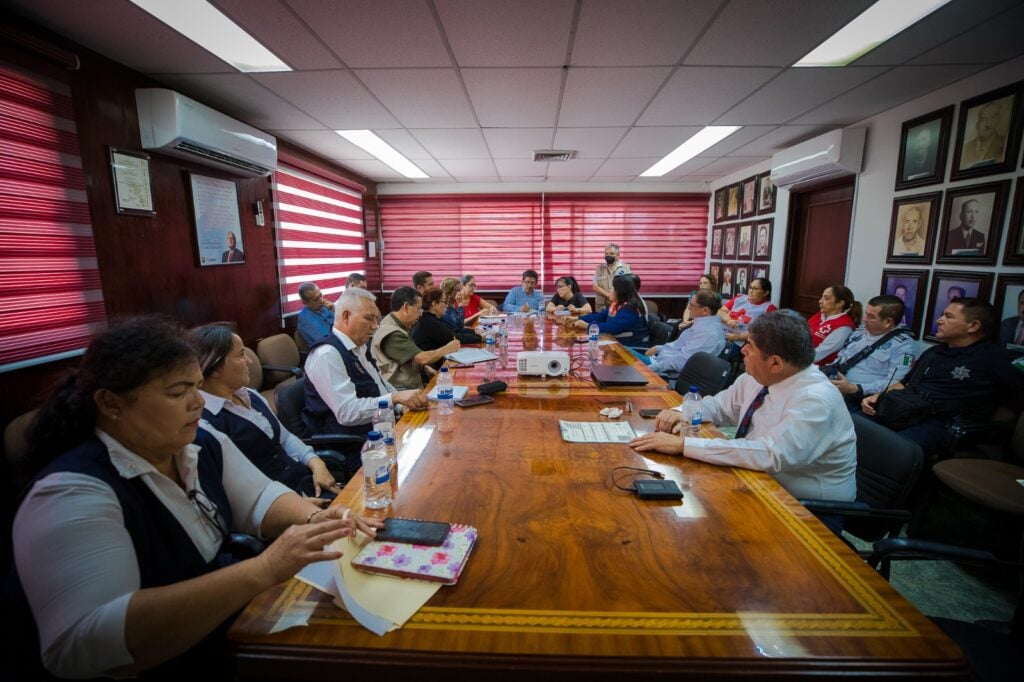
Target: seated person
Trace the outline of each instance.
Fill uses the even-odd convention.
[[[458,278],[448,277],[443,280],[441,288],[442,298],[446,306],[440,321],[449,327],[459,341],[465,344],[479,344],[484,340],[475,332],[466,326],[476,320],[480,313],[478,312],[468,320],[465,317],[465,309],[456,306],[454,303],[463,286]],[[426,302],[424,302],[424,313],[428,310]]]
[[[713,275],[706,273],[700,277],[698,289],[690,292],[690,300],[692,300],[699,290],[703,290],[716,291],[717,287],[717,283]],[[682,318],[678,326],[680,330],[686,330],[691,324],[691,311],[689,305],[685,310]]]
[[[720,298],[712,289],[700,289],[688,301],[688,309],[691,313],[691,325],[676,339],[664,345],[652,346],[641,359],[651,366],[652,371],[661,374],[680,372],[693,354],[702,351],[717,357],[723,350],[726,343],[723,326],[717,316],[717,312],[721,305]]]
[[[381,375],[366,346],[379,324],[380,314],[373,294],[367,290],[354,288],[344,291],[337,303],[335,324],[331,333],[311,348],[305,364],[306,384],[305,406],[301,418],[311,434],[342,433],[365,436],[370,430],[373,415],[380,399],[386,400],[391,408],[400,405],[410,409],[421,409],[427,406],[426,396],[419,390],[396,391]]]
[[[474,275],[466,274],[461,279],[462,289],[456,293],[455,304],[464,311],[464,321],[468,321],[470,324],[481,314],[494,314],[498,310],[486,302],[475,292],[476,286]]]
[[[615,277],[612,281],[611,301],[610,306],[600,312],[584,315],[574,322],[577,329],[586,330],[590,324],[597,324],[600,332],[614,335],[618,340],[632,347],[646,347],[648,343],[648,323],[642,312],[642,305],[632,277],[628,274]]]
[[[361,273],[350,273],[346,279],[345,288],[358,288],[367,289],[367,279],[365,275]]]
[[[392,312],[384,317],[371,342],[371,353],[378,365],[381,375],[397,389],[422,389],[424,384],[421,370],[447,355],[460,349],[460,343],[456,339],[439,348],[432,350],[423,350],[414,343],[411,336],[412,328],[420,318],[422,311],[422,299],[418,292],[410,287],[400,287],[393,292],[391,299]]]
[[[725,303],[718,312],[718,316],[726,326],[731,328],[726,330],[726,339],[732,342],[741,342],[746,340],[746,333],[743,329],[755,320],[762,314],[777,310],[776,306],[770,302],[772,288],[770,281],[766,278],[755,278],[749,285],[747,294],[739,294]]]
[[[423,298],[423,313],[412,329],[412,340],[418,348],[425,350],[435,350],[444,347],[455,339],[455,334],[450,327],[443,322],[442,317],[447,306],[445,300],[443,289],[435,289],[427,291],[427,293]],[[440,368],[444,361],[444,356],[434,361],[431,365],[435,370]]]
[[[543,294],[536,289],[538,278],[537,272],[531,269],[523,271],[521,285],[510,290],[502,305],[502,311],[507,312],[527,312],[544,310],[544,301]]]
[[[892,383],[900,382],[910,370],[914,361],[915,342],[910,332],[900,325],[904,315],[904,304],[898,297],[891,295],[881,295],[871,298],[865,308],[862,329],[855,331],[839,351],[834,362],[822,368],[843,395],[851,409],[859,411],[860,402],[864,396],[880,392]]]
[[[372,527],[340,505],[323,509],[263,475],[226,437],[200,428],[202,376],[193,351],[177,327],[157,318],[136,318],[97,335],[78,366],[59,386],[39,412],[29,434],[30,454],[25,468],[35,474],[13,522],[14,566],[7,586],[19,607],[5,615],[19,623],[11,632],[38,634],[37,647],[25,651],[58,677],[132,676],[144,671],[161,680],[231,676],[231,663],[223,659],[223,624],[261,592],[289,578],[308,563],[340,559],[341,553],[323,547],[362,528],[373,534]],[[229,532],[243,532],[277,539],[258,557],[236,562],[224,550]]]
[[[701,405],[703,422],[719,425],[737,425],[736,439],[679,437],[681,409],[663,410],[656,419],[657,431],[634,439],[630,444],[635,450],[678,454],[717,465],[736,466],[768,473],[795,497],[852,502],[856,494],[856,437],[851,417],[840,395],[812,362],[814,353],[806,320],[794,311],[784,310],[762,314],[751,324],[747,343],[743,348],[746,370],[733,385],[714,396],[704,397]]]
[[[580,315],[590,314],[591,310],[590,304],[581,293],[578,283],[573,276],[564,276],[556,279],[556,292],[546,306],[546,312],[551,313],[558,311],[566,310],[573,314]]]
[[[413,274],[412,279],[413,288],[422,296],[429,290],[435,287],[431,272],[425,271],[418,271]]]
[[[994,308],[987,302],[971,297],[955,297],[946,307],[937,321],[937,337],[940,343],[925,351],[902,382],[891,385],[889,391],[910,390],[924,397],[931,405],[931,414],[924,417],[917,423],[897,431],[902,436],[919,444],[927,457],[939,453],[946,441],[950,424],[957,416],[973,420],[983,420],[990,417],[1004,397],[1024,394],[1024,374],[1014,369],[1006,351],[992,342],[997,317]],[[867,415],[876,416],[875,408],[880,393],[863,398],[861,409]]]
[[[232,332],[230,324],[216,323],[202,326],[192,330],[189,339],[196,353],[203,376],[202,396],[205,402],[202,414],[204,428],[224,434],[265,475],[306,496],[332,498],[341,490],[333,474],[322,459],[314,454],[313,450],[284,427],[259,392],[248,388],[250,362],[240,337]],[[348,473],[341,469],[338,473],[342,481],[348,480]]]
[[[320,289],[312,282],[303,282],[297,290],[304,307],[299,313],[297,321],[297,330],[309,347],[318,340],[329,334],[334,322],[333,304],[325,300]]]
[[[862,311],[860,303],[854,299],[853,291],[842,285],[833,285],[825,289],[819,301],[819,312],[814,314],[809,320],[809,325],[815,350],[815,363],[821,366],[831,363],[835,358],[836,354],[853,332],[860,324]]]

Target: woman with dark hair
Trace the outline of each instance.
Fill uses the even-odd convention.
[[[480,313],[491,314],[497,312],[495,307],[490,305],[475,292],[476,284],[474,276],[470,274],[466,274],[461,278],[460,282],[462,286],[460,290],[456,291],[455,297],[448,299],[452,302],[464,312],[464,319],[472,323]]]
[[[612,280],[612,293],[610,306],[600,312],[582,316],[574,323],[578,329],[587,329],[591,323],[596,323],[601,333],[611,334],[631,347],[645,347],[649,346],[647,321],[643,313],[643,304],[638,294],[634,279],[628,275],[619,275]]]
[[[746,327],[764,313],[777,310],[776,306],[771,302],[772,285],[767,278],[755,278],[750,284],[746,294],[739,294],[723,304],[717,313],[724,324],[731,329],[726,329],[726,337],[728,341],[737,343],[746,341],[747,336]]]
[[[13,522],[14,569],[8,592],[29,622],[17,631],[37,635],[42,662],[50,673],[63,677],[130,676],[146,670],[158,677],[224,674],[218,630],[222,623],[265,589],[290,578],[307,563],[340,558],[340,553],[323,549],[336,540],[373,527],[339,506],[324,510],[264,476],[225,437],[200,428],[202,376],[192,349],[176,327],[155,318],[138,318],[100,334],[90,343],[77,372],[72,372],[41,409],[31,430],[28,472],[34,475]],[[276,539],[260,556],[235,563],[223,552],[228,533],[237,530]]]
[[[591,310],[590,304],[581,293],[578,283],[573,276],[563,276],[556,279],[556,292],[546,306],[546,312],[551,313],[566,310],[572,314],[581,315],[589,314]]]
[[[815,351],[815,363],[821,366],[827,365],[834,359],[849,337],[860,324],[862,313],[862,306],[854,297],[853,291],[843,285],[832,285],[824,290],[819,302],[819,312],[814,314],[808,321],[811,331],[811,336]]]
[[[435,350],[443,347],[456,338],[455,334],[451,328],[443,321],[442,317],[447,306],[443,289],[429,289],[423,296],[422,303],[423,312],[412,331],[412,338],[417,347],[423,350]],[[435,369],[439,369],[444,362],[443,356],[430,365]]]
[[[269,478],[280,482],[303,495],[331,499],[341,490],[335,475],[344,483],[350,475],[340,467],[333,473],[322,459],[314,454],[313,450],[284,427],[259,392],[248,388],[250,365],[242,340],[228,323],[213,323],[193,329],[189,339],[195,351],[203,377],[201,394],[205,402],[202,414],[204,424],[227,436],[255,466]]]
[[[443,295],[443,300],[445,304],[445,308],[441,317],[442,322],[450,328],[456,338],[463,344],[480,344],[483,339],[471,329],[466,326],[467,323],[472,324],[482,312],[479,311],[467,318],[465,309],[456,306],[455,302],[463,286],[457,278],[447,277],[443,281],[440,289]],[[427,311],[427,303],[423,301],[423,310]]]

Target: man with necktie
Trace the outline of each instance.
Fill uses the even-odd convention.
[[[1009,344],[1019,345],[1024,345],[1024,288],[1018,293],[1017,302],[1018,315],[1009,317],[1003,320],[1000,325],[999,334],[999,342],[1001,346],[1005,347]]]
[[[852,421],[841,394],[813,363],[814,352],[809,329],[803,317],[791,309],[764,313],[750,325],[748,341],[743,349],[746,371],[732,386],[713,396],[704,397],[701,404],[703,421],[720,426],[737,425],[735,439],[680,437],[680,408],[661,411],[656,421],[657,431],[634,439],[630,444],[635,450],[678,454],[718,465],[736,466],[768,473],[797,498],[853,501],[856,494],[856,438]]]

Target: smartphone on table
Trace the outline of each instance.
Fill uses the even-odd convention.
[[[474,396],[468,396],[463,399],[454,401],[455,405],[466,408],[494,402],[494,398],[487,395],[476,395]]]
[[[655,418],[663,410],[659,408],[643,408],[638,411],[641,417],[647,419],[651,418]]]
[[[450,530],[450,524],[439,522],[389,517],[384,519],[384,526],[376,532],[375,540],[430,546],[438,546],[443,544]]]

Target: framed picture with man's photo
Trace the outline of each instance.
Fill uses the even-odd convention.
[[[756,261],[771,261],[773,222],[773,219],[767,220],[760,220],[754,224],[754,246],[753,259]]]
[[[759,215],[775,213],[777,188],[771,180],[769,171],[758,176],[758,202],[757,211]]]
[[[999,319],[998,340],[1000,346],[1006,348],[1015,354],[1024,353],[1024,274],[1001,274],[997,277],[995,301],[994,305]]]
[[[1002,261],[1004,265],[1019,265],[1024,264],[1024,177],[1018,177],[1016,184],[1013,205],[1009,227],[1009,231]]]
[[[758,176],[753,176],[742,181],[741,185],[742,189],[742,197],[741,218],[747,218],[753,216],[757,213],[757,203],[759,198],[758,191]]]
[[[723,258],[734,259],[736,255],[736,247],[737,227],[734,225],[724,228],[723,243]]]
[[[770,266],[767,264],[761,264],[755,263],[751,265],[751,282],[756,279],[770,279]]]
[[[988,301],[990,297],[993,277],[992,273],[979,273],[964,271],[934,271],[928,302],[929,317],[925,325],[925,340],[940,341],[937,337],[937,320],[953,299],[968,297]]]
[[[739,218],[740,212],[740,201],[741,187],[739,183],[727,186],[726,203],[726,209],[725,218],[728,220]]]
[[[735,265],[730,263],[723,263],[721,267],[721,277],[719,280],[719,289],[723,302],[728,300],[738,293],[734,283]]]
[[[752,236],[753,232],[753,223],[743,223],[738,226],[738,240],[736,254],[738,259],[745,260],[750,260],[752,255],[753,240]]]
[[[950,177],[952,181],[1011,171],[1015,168],[1021,133],[1021,111],[1024,98],[1024,80],[961,102],[957,128],[956,143]]]
[[[712,237],[710,253],[712,258],[722,258],[722,248],[723,228],[717,227],[712,230]]]
[[[945,198],[942,221],[939,233],[939,245],[936,263],[963,264],[994,265],[1001,234],[1001,228],[1010,187],[1010,180],[948,189]]]
[[[719,262],[710,262],[708,272],[713,278],[715,285],[715,289],[717,293],[719,285],[721,281],[721,268],[722,264]]]
[[[930,271],[926,270],[882,270],[881,294],[896,296],[904,303],[904,315],[900,323],[912,332],[915,338],[920,338],[925,299]]]
[[[943,182],[944,178],[954,106],[950,105],[944,108],[902,123],[900,147],[895,189],[900,190]]]
[[[911,263],[930,264],[932,260],[942,192],[894,198],[886,262],[891,263]]]
[[[726,209],[726,188],[723,188],[716,191],[714,195],[714,222],[719,222],[725,219]]]

